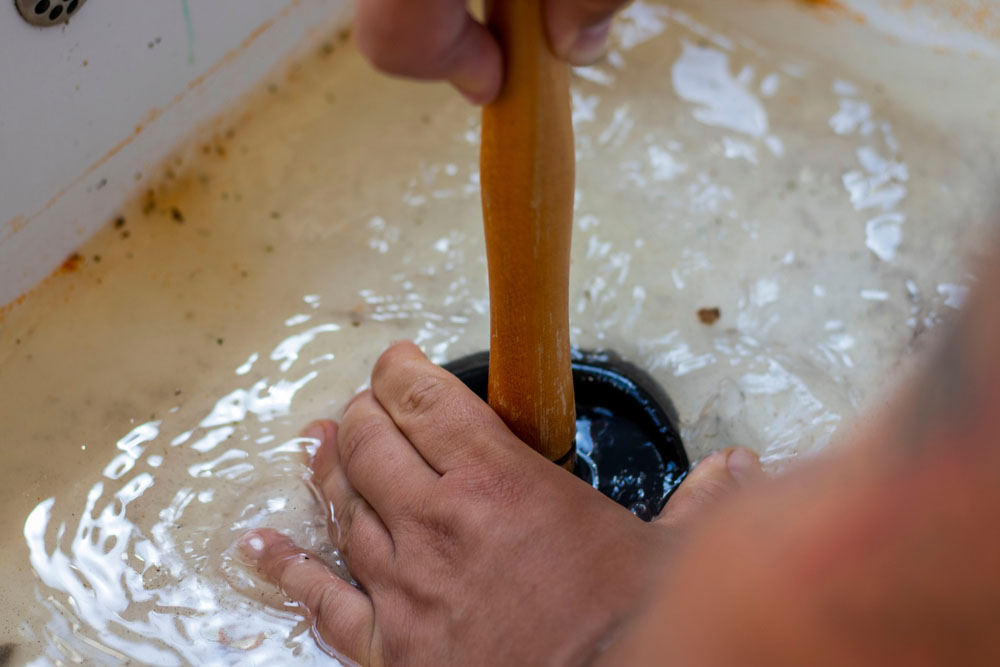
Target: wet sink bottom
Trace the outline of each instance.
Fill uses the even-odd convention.
[[[439,363],[485,348],[488,342],[488,305],[477,168],[478,115],[445,87],[390,81],[374,74],[351,50],[307,60],[168,163],[161,183],[121,210],[121,217],[79,249],[79,259],[0,320],[0,423],[4,423],[0,528],[1,643],[15,643],[12,663],[315,664],[328,660],[311,639],[308,620],[231,557],[239,532],[261,524],[281,528],[337,566],[321,508],[308,485],[307,449],[296,431],[313,418],[337,416],[391,340],[413,338]],[[867,57],[862,67],[815,48],[844,27],[783,3],[752,3],[763,19],[726,19],[747,4],[720,0],[689,12],[646,2],[632,3],[615,30],[613,47],[604,63],[575,72],[573,97],[579,166],[571,284],[571,343],[582,349],[611,348],[649,373],[672,397],[690,460],[735,443],[750,446],[773,468],[821,450],[933,341],[973,281],[962,258],[983,231],[999,153],[994,131],[966,137],[969,119],[997,112],[995,79],[974,79],[987,64],[893,45],[913,66],[913,88],[949,69],[979,88],[965,116],[960,103],[906,96],[905,71],[880,66],[885,39],[852,32],[852,53]],[[762,37],[782,10],[801,47]]]

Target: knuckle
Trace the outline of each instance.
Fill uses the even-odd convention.
[[[404,390],[400,398],[400,409],[406,416],[418,417],[427,413],[435,408],[443,406],[447,393],[447,387],[440,377],[428,374],[415,378]]]
[[[371,2],[362,2],[358,5],[355,23],[355,36],[357,47],[362,54],[378,69],[391,72],[395,71],[394,64],[400,60],[397,54],[398,48],[398,43],[395,39],[395,24],[391,14],[380,10]]]
[[[349,422],[340,440],[341,448],[341,457],[344,463],[345,471],[350,469],[351,463],[361,451],[369,447],[385,435],[384,424],[377,416],[363,416]]]
[[[404,356],[412,356],[412,352],[415,345],[409,341],[397,341],[389,346],[379,357],[374,367],[373,376],[380,376],[392,371],[395,366],[401,362]]]
[[[328,618],[332,615],[332,611],[336,602],[334,592],[330,586],[321,585],[310,587],[306,593],[303,602],[304,605],[314,618],[319,626],[324,618]]]
[[[354,516],[352,521],[345,526],[341,538],[341,542],[338,546],[345,561],[351,570],[368,571],[370,563],[381,556],[380,549],[381,543],[375,531],[375,526],[366,521],[362,515]]]
[[[316,586],[309,594],[313,601],[313,606],[306,604],[312,618],[314,627],[329,645],[339,645],[338,648],[345,651],[350,658],[363,664],[369,664],[371,643],[373,628],[369,626],[365,617],[358,618],[344,612],[343,603],[338,592],[332,585]],[[346,635],[355,639],[344,645],[340,642],[335,641],[334,637]]]
[[[428,30],[414,31],[410,22],[402,14],[408,13],[408,9],[405,5],[393,7],[393,11],[384,11],[379,8],[370,6],[384,3],[361,2],[359,6],[355,24],[356,41],[359,51],[378,69],[388,73],[418,76],[422,75],[425,68],[423,64],[434,47]]]
[[[425,78],[442,78],[454,63],[466,18],[466,12],[457,8],[428,20],[420,4],[402,0],[368,0],[359,4],[355,24],[356,41],[360,51],[376,68],[389,73]],[[414,30],[414,23],[420,24],[420,29]]]
[[[334,519],[337,525],[335,539],[334,541],[338,549],[345,552],[349,544],[351,530],[354,523],[353,519],[357,505],[357,501],[347,501],[334,508]]]
[[[496,510],[512,507],[524,497],[523,478],[521,472],[514,467],[506,465],[497,465],[496,462],[486,461],[473,464],[463,468],[454,480],[454,491],[459,497],[474,498]]]
[[[460,522],[453,517],[448,514],[440,515],[434,514],[422,517],[419,524],[421,540],[425,548],[429,550],[439,561],[450,563],[458,561],[462,546]]]

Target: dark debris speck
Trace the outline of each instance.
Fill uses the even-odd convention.
[[[697,311],[697,315],[701,323],[707,325],[712,325],[720,319],[721,315],[721,310],[717,307],[712,307],[710,308],[702,308]]]

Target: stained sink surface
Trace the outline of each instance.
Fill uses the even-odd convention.
[[[485,348],[488,338],[487,292],[477,166],[478,114],[445,86],[392,81],[373,73],[348,44],[333,40],[220,124],[216,135],[178,150],[157,189],[141,195],[44,285],[0,320],[0,416],[2,439],[0,643],[13,643],[13,663],[308,664],[326,661],[298,610],[233,558],[233,542],[245,528],[266,525],[286,530],[336,564],[296,431],[313,418],[337,415],[390,341],[412,337],[438,362]],[[651,371],[676,402],[692,459],[734,443],[752,446],[772,469],[822,450],[931,345],[974,282],[964,260],[986,229],[997,163],[997,125],[995,62],[898,43],[833,12],[780,3],[718,3],[688,11],[639,1],[624,12],[605,62],[575,71],[573,99],[579,165],[571,301],[574,344],[587,348],[608,347]]]

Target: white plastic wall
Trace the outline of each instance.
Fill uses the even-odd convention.
[[[295,51],[351,20],[349,0],[94,0],[82,6],[67,25],[39,29],[23,22],[11,0],[0,2],[0,306],[35,285],[113,214],[114,209],[145,180],[135,176],[155,165],[186,135],[215,116]]]
[[[95,0],[82,6],[69,24],[53,28],[32,28],[18,16],[12,1],[0,1],[0,306],[34,286],[111,216],[116,207],[143,182],[135,177],[160,161],[176,142],[216,115],[293,52],[350,19],[351,0]],[[840,5],[896,38],[938,48],[974,52],[991,59],[1000,57],[1000,3],[995,0],[842,0]]]

